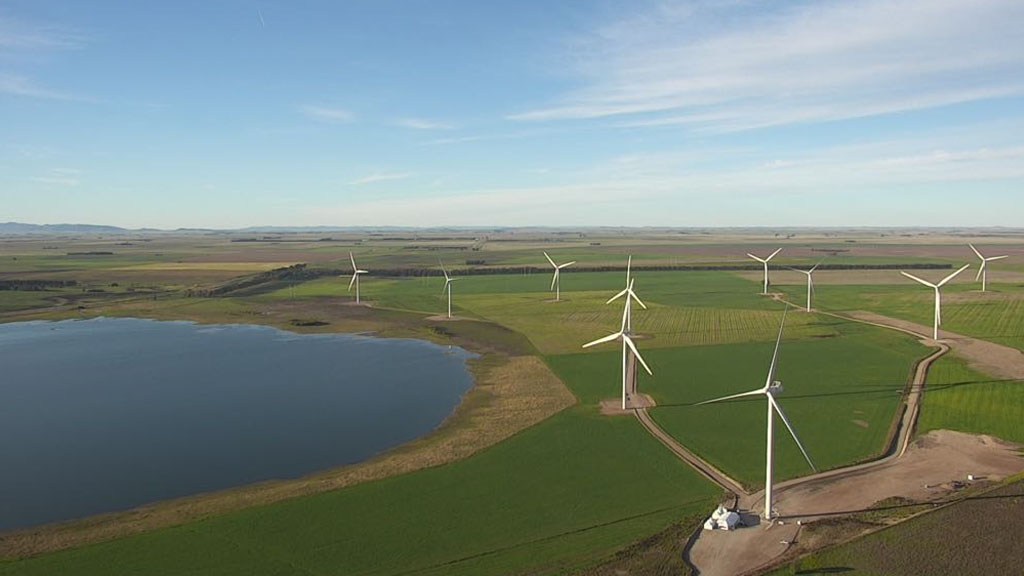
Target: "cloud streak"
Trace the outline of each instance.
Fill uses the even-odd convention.
[[[393,124],[397,126],[418,130],[451,130],[456,129],[454,125],[448,123],[416,118],[402,118],[394,121]]]
[[[830,1],[814,3],[664,3],[647,13],[602,27],[572,42],[572,52],[578,55],[574,72],[582,85],[551,104],[509,116],[522,122],[614,118],[625,126],[680,126],[709,131],[733,131],[787,124],[829,121],[891,113],[1024,94],[1024,35],[1019,32],[1024,5],[1014,0],[858,0],[842,2]]]
[[[304,105],[300,107],[300,112],[312,119],[329,123],[348,123],[354,120],[354,115],[349,110],[335,106],[313,105]]]
[[[403,180],[412,177],[412,173],[375,173],[350,181],[349,184],[354,186],[358,186],[387,181]]]

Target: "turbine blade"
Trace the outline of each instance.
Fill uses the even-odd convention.
[[[781,252],[782,248],[780,247],[765,259],[765,262],[769,261],[780,252]]]
[[[556,266],[553,276],[549,290],[549,291],[554,289],[555,285],[558,280],[559,276],[559,270]]]
[[[628,286],[630,278],[631,270],[631,255],[629,255],[627,261],[626,285]]]
[[[984,260],[988,261],[991,261],[1004,259],[1008,257],[1008,255],[1000,255],[1002,256],[989,257]]]
[[[646,310],[648,308],[647,307],[632,290],[629,290],[629,296],[633,298],[640,306]]]
[[[355,262],[354,257],[352,252],[350,250],[350,259],[352,266],[353,270],[357,270],[358,269]]]
[[[610,304],[610,303],[628,293],[628,289],[624,289],[611,298],[606,302],[606,304]]]
[[[901,270],[900,272],[901,274],[918,282],[929,287],[935,288],[937,286],[929,282],[913,275],[907,273]]]
[[[987,262],[987,261],[983,259],[981,264],[976,275],[975,282],[977,282],[980,278],[985,269]]]
[[[974,245],[969,243],[969,246],[972,250],[980,259],[985,260],[985,257],[973,246]]]
[[[545,251],[544,254],[544,255],[551,265],[556,268],[558,267],[555,263]]]
[[[607,336],[588,343],[583,345],[582,348],[587,348],[603,343],[615,340],[622,336],[622,332],[617,332]]]
[[[762,263],[766,263],[766,260],[764,260],[758,257],[753,255],[754,254],[747,253],[747,256],[757,261]]]
[[[577,262],[575,261],[570,261],[570,262],[559,265],[557,268],[561,269],[575,264]]]
[[[629,336],[623,335],[623,338],[625,342],[632,351],[637,359],[649,374],[653,375],[652,371],[643,359],[632,340]]]
[[[782,336],[786,318],[788,312],[789,306],[787,305],[782,319],[773,354],[770,367],[763,390],[767,390],[773,381],[777,363],[777,358]]]
[[[817,469],[811,460],[807,452],[798,438],[791,424],[774,397],[769,392],[768,397],[769,401],[775,411],[780,417],[805,458],[807,462],[813,471],[817,472]]]
[[[720,402],[738,398],[751,396],[760,395],[764,394],[764,390],[760,389],[750,391],[736,394],[735,394],[714,399],[701,402],[695,405],[702,405]]]
[[[823,261],[824,260],[821,260],[813,266],[808,272],[808,273],[812,273],[820,266]]]
[[[937,284],[938,288],[942,286],[951,280],[970,266],[969,262],[951,274],[946,277]]]
[[[357,277],[357,273],[354,273],[351,278],[348,290],[350,292],[355,282]]]

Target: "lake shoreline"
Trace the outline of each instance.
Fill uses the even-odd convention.
[[[511,353],[518,351],[481,339],[477,341],[455,335],[451,330],[422,332],[391,328],[385,325],[380,330],[362,331],[368,337],[421,339],[440,345],[456,345],[479,355],[465,361],[472,383],[451,412],[434,429],[415,439],[395,446],[359,462],[327,469],[291,479],[269,480],[154,502],[122,511],[99,514],[78,519],[0,532],[0,558],[18,559],[160,529],[247,508],[349,487],[364,482],[382,479],[460,460],[496,443],[574,404],[576,399],[537,356]],[[253,322],[251,317],[245,324],[269,326],[297,334],[334,333],[321,329],[310,330],[281,325],[277,322]],[[172,318],[143,316],[139,319],[181,321],[205,325],[232,324],[218,319]],[[514,408],[523,404],[530,404],[530,417],[521,417],[525,411]],[[74,319],[70,318],[32,318],[36,320]]]

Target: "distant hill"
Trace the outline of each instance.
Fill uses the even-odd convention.
[[[131,232],[126,229],[114,226],[79,224],[32,224],[13,222],[0,223],[0,234],[14,235],[27,234],[53,235],[58,234],[121,234]]]

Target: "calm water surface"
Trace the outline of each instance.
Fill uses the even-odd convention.
[[[464,365],[469,353],[416,340],[370,338],[351,335],[299,335],[269,327],[245,325],[206,326],[183,322],[99,318],[94,320],[0,324],[0,531],[129,508],[140,504],[274,478],[289,478],[357,461],[430,432],[450,413],[473,382]]]

